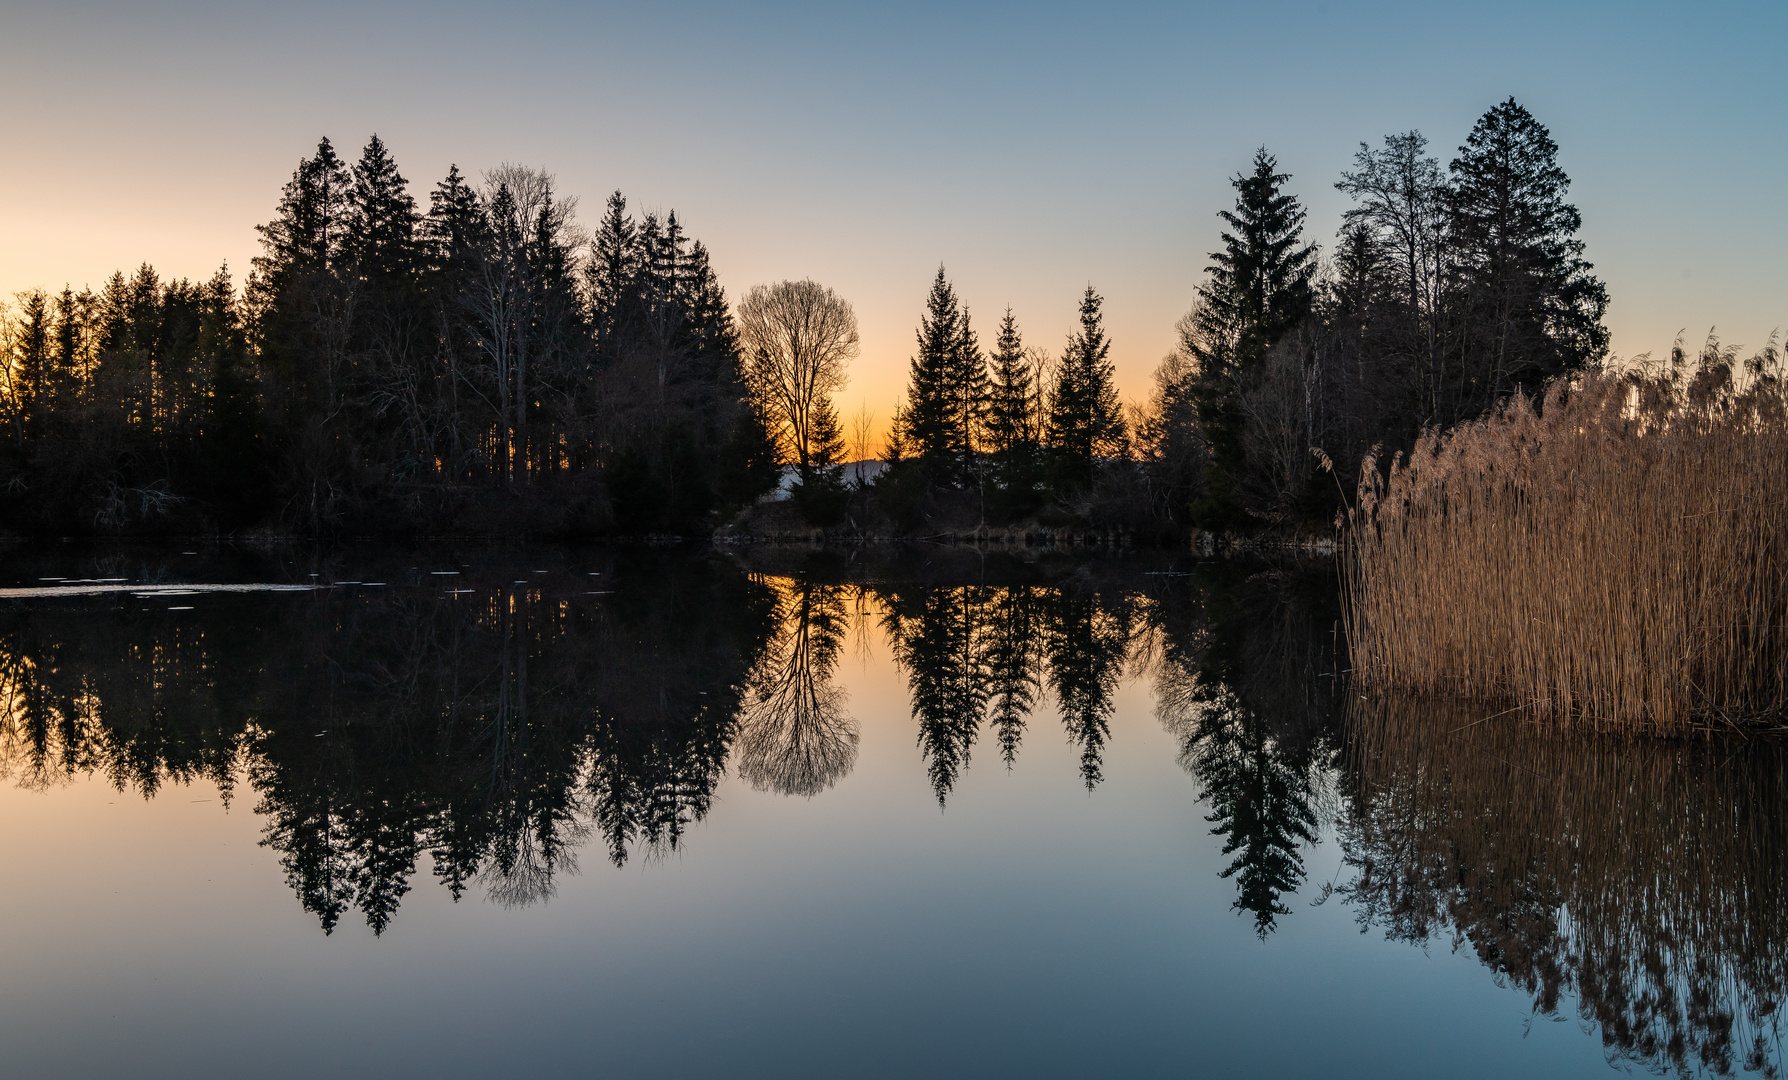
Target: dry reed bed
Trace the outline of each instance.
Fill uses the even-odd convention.
[[[1742,364],[1712,341],[1694,363],[1678,347],[1664,365],[1597,371],[1548,387],[1540,404],[1520,395],[1483,420],[1442,433],[1431,431],[1384,473],[1367,461],[1344,555],[1348,626],[1358,686],[1496,701],[1591,725],[1670,733],[1712,724],[1780,724],[1788,698],[1788,392],[1774,339],[1767,349]]]

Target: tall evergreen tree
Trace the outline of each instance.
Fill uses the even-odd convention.
[[[437,272],[448,270],[461,275],[469,270],[475,249],[482,242],[485,223],[477,193],[465,180],[456,165],[451,165],[449,172],[430,194],[430,208],[425,220],[420,223],[420,230],[428,245],[429,266]]]
[[[314,155],[301,161],[285,187],[273,220],[258,227],[263,251],[254,260],[248,290],[252,334],[270,389],[269,411],[294,490],[294,512],[306,528],[316,529],[332,514],[340,489],[332,479],[346,450],[330,420],[340,417],[341,382],[352,328],[352,307],[340,274],[350,209],[351,176],[328,139],[322,138]]]
[[[1582,257],[1581,215],[1564,197],[1571,181],[1557,163],[1557,148],[1548,130],[1512,98],[1484,113],[1451,164],[1450,226],[1456,289],[1460,291],[1469,324],[1462,347],[1466,361],[1451,420],[1475,413],[1518,387],[1536,388],[1546,379],[1583,367],[1606,354],[1610,334],[1602,323],[1609,299],[1605,287]]]
[[[87,329],[87,312],[90,308],[90,294],[77,295],[66,285],[54,302],[55,338],[46,384],[49,397],[49,408],[64,422],[73,418]]]
[[[958,483],[968,483],[981,473],[979,455],[985,444],[985,428],[990,387],[985,358],[972,327],[968,308],[963,306],[957,336],[951,351],[946,384],[950,396],[952,423],[952,442],[951,451]]]
[[[1102,298],[1089,284],[1080,304],[1080,329],[1071,334],[1050,396],[1046,435],[1052,482],[1059,494],[1079,489],[1091,484],[1098,460],[1126,454],[1126,434],[1115,384],[1115,368],[1109,358],[1111,345],[1102,326]]]
[[[268,504],[266,464],[261,442],[253,372],[233,283],[226,263],[203,287],[199,345],[210,381],[206,397],[210,416],[204,427],[205,451],[212,473],[210,487],[216,502],[227,516],[238,521],[249,521]]]
[[[49,296],[41,289],[33,289],[18,295],[20,308],[14,346],[17,373],[14,377],[21,389],[24,438],[34,440],[41,435],[48,421],[51,401],[50,388],[54,352],[53,313]]]
[[[637,248],[638,228],[628,213],[625,196],[618,190],[609,195],[604,216],[592,240],[591,257],[586,267],[586,290],[590,301],[592,321],[596,336],[598,355],[602,362],[612,362],[618,353],[620,333],[624,324],[626,303],[634,284],[639,253]]]
[[[352,178],[327,137],[320,140],[315,156],[302,160],[284,189],[273,221],[257,227],[265,253],[254,260],[255,272],[266,280],[265,288],[277,291],[296,273],[333,268],[341,256],[346,239]]]
[[[1306,212],[1296,198],[1282,190],[1290,175],[1277,172],[1276,160],[1262,147],[1256,154],[1252,173],[1236,175],[1231,182],[1239,194],[1235,209],[1218,213],[1229,228],[1220,234],[1224,250],[1211,253],[1207,280],[1201,287],[1184,339],[1194,358],[1193,395],[1211,455],[1205,483],[1207,501],[1193,515],[1209,526],[1233,525],[1240,512],[1238,481],[1243,466],[1243,421],[1238,399],[1242,380],[1255,371],[1272,345],[1310,314],[1313,298],[1312,280],[1316,267],[1316,246],[1302,243]]]
[[[917,350],[911,361],[906,401],[897,414],[898,443],[929,485],[958,486],[967,479],[986,396],[986,377],[967,311],[961,306],[940,265],[917,334]]]
[[[989,357],[988,399],[985,429],[986,447],[991,457],[996,485],[1006,498],[1007,505],[1015,509],[1027,500],[1036,485],[1039,448],[1033,419],[1038,388],[1023,348],[1021,333],[1009,306],[1001,321],[994,348]]]
[[[358,277],[384,291],[408,286],[418,266],[417,234],[420,216],[414,199],[382,140],[374,134],[353,169],[341,252]]]

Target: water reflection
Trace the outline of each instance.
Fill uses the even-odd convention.
[[[1355,909],[1361,926],[1414,945],[1440,940],[1470,951],[1502,982],[1531,996],[1536,1013],[1553,1016],[1571,1007],[1599,1032],[1609,1057],[1684,1075],[1752,1071],[1777,1076],[1781,1059],[1780,1007],[1788,987],[1788,899],[1784,887],[1788,761],[1780,745],[1701,740],[1675,743],[1553,736],[1524,723],[1483,721],[1480,714],[1438,704],[1354,701],[1340,837],[1353,878],[1335,891]]]
[[[0,617],[0,764],[29,786],[101,771],[120,789],[153,795],[164,782],[209,778],[229,793],[246,776],[289,885],[327,932],[353,907],[377,933],[389,925],[425,852],[436,877],[457,897],[476,882],[504,904],[547,897],[592,832],[618,866],[634,851],[676,847],[687,825],[704,817],[730,753],[749,680],[779,626],[775,594],[761,582],[702,560],[637,558],[609,568],[610,590],[559,591],[460,577],[471,593],[389,588],[357,596],[211,606],[202,620],[85,604],[13,606]],[[505,566],[483,577],[505,582],[518,570]]]
[[[356,564],[353,582],[302,594],[215,593],[194,613],[102,595],[0,600],[0,770],[35,790],[94,774],[141,796],[201,779],[252,802],[290,889],[327,933],[353,914],[383,932],[422,872],[456,898],[476,891],[506,905],[542,901],[592,848],[615,864],[678,848],[729,770],[761,791],[820,799],[858,764],[859,728],[837,674],[847,641],[884,646],[907,686],[915,754],[941,807],[973,767],[1018,769],[1033,722],[1074,748],[1083,786],[1100,789],[1122,685],[1140,680],[1205,810],[1186,827],[1211,834],[1237,915],[1264,941],[1301,909],[1297,894],[1346,905],[1361,926],[1401,943],[1467,948],[1499,981],[1528,995],[1539,1015],[1578,1011],[1616,1058],[1685,1074],[1779,1067],[1778,1007],[1788,989],[1788,760],[1777,744],[1718,741],[1667,743],[1552,737],[1524,723],[1435,706],[1365,701],[1346,691],[1332,584],[1319,576],[1175,562],[1079,564],[949,557],[864,564],[786,551],[735,558],[643,551],[437,559],[459,570]],[[253,580],[340,582],[346,568],[289,559],[243,570]],[[1313,846],[1338,841],[1343,873],[1314,891],[1306,882]],[[86,575],[180,582],[162,567],[112,562]]]
[[[1257,934],[1264,939],[1276,928],[1277,919],[1292,913],[1283,898],[1301,888],[1306,875],[1303,848],[1316,843],[1325,805],[1332,805],[1333,723],[1340,699],[1334,688],[1336,657],[1334,638],[1321,630],[1334,622],[1326,593],[1313,593],[1309,580],[1269,571],[1219,589],[1206,589],[1202,617],[1188,618],[1164,605],[1156,686],[1157,716],[1179,742],[1181,763],[1199,782],[1214,834],[1224,838],[1222,854],[1233,858],[1220,874],[1237,882],[1236,910],[1251,914]]]
[[[1109,735],[1113,696],[1131,654],[1134,598],[1127,592],[1102,592],[1069,580],[1047,588],[1028,585],[910,586],[883,583],[874,592],[887,610],[882,622],[897,663],[907,673],[918,744],[940,807],[954,787],[984,723],[993,728],[1003,760],[1009,769],[1016,760],[1026,722],[1048,691],[1061,717],[1070,743],[1081,751],[1081,776],[1089,791],[1101,781],[1101,753]]]
[[[858,728],[846,710],[846,692],[831,682],[849,620],[844,586],[761,578],[776,596],[773,635],[750,679],[750,692],[739,730],[738,774],[758,789],[811,798],[829,788],[849,773],[857,760]]]

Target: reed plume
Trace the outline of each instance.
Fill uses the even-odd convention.
[[[1482,420],[1425,436],[1382,471],[1371,457],[1364,466],[1344,559],[1348,624],[1357,686],[1529,705],[1568,722],[1670,733],[1712,724],[1779,724],[1788,698],[1788,536],[1788,392],[1780,350],[1773,336],[1765,349],[1745,362],[1713,340],[1694,358],[1678,345],[1663,364],[1642,357],[1626,370],[1603,368],[1550,384],[1538,400],[1518,394]]]

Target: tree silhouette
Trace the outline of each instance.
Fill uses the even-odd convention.
[[[986,660],[985,590],[973,587],[917,589],[892,603],[884,624],[896,662],[907,671],[912,713],[918,724],[918,744],[941,809],[968,761],[992,690]]]
[[[780,587],[776,632],[752,674],[738,739],[739,775],[758,789],[811,798],[834,785],[850,772],[856,761],[858,738],[857,726],[845,710],[845,692],[829,680],[840,655],[847,617],[841,587],[803,583]]]
[[[1110,732],[1110,719],[1114,710],[1113,698],[1130,646],[1131,614],[1124,606],[1101,604],[1102,596],[1068,586],[1055,590],[1045,605],[1042,629],[1048,685],[1055,698],[1071,745],[1081,748],[1080,776],[1090,792],[1102,779],[1102,751]]]

